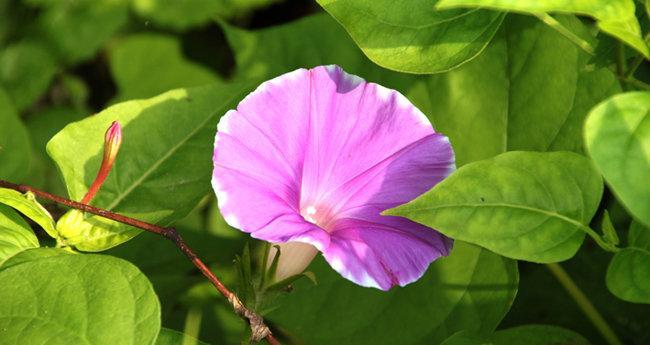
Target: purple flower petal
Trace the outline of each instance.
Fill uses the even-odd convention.
[[[435,132],[426,117],[401,94],[344,72],[337,66],[322,66],[309,70],[301,69],[263,83],[220,121],[215,141],[213,184],[222,214],[230,225],[250,233],[256,238],[272,242],[296,241],[312,244],[320,250],[330,265],[345,277],[361,285],[377,287],[386,290],[395,285],[405,285],[419,278],[432,260],[449,253],[452,242],[434,230],[398,217],[380,216],[380,212],[409,201],[433,187],[454,169],[454,155],[447,138]]]
[[[430,262],[441,256],[448,255],[452,241],[429,228],[401,217],[383,216],[377,216],[374,221],[355,218],[345,218],[336,222],[332,233],[330,245],[323,253],[324,257],[332,267],[344,277],[360,285],[368,287],[375,287],[387,290],[396,285],[403,286],[420,278],[426,270]]]

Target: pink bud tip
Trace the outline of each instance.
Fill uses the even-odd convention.
[[[105,137],[105,142],[104,157],[109,159],[110,161],[114,161],[122,141],[122,131],[119,122],[114,121],[106,132]]]
[[[109,173],[115,160],[122,141],[122,133],[120,123],[114,120],[106,132],[105,137],[103,159],[99,170],[95,179],[91,185],[88,191],[82,200],[82,203],[88,204],[94,197],[97,192],[98,192]]]
[[[113,121],[111,125],[108,129],[106,133],[105,138],[106,142],[117,140],[121,141],[121,137],[122,133],[121,131],[121,127],[118,121]]]

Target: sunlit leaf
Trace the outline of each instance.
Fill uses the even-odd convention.
[[[633,216],[646,225],[650,225],[650,168],[650,92],[631,92],[614,96],[596,106],[590,113],[585,123],[584,129],[585,135],[585,145],[594,162],[617,197]]]
[[[14,210],[7,206],[0,204],[0,267],[4,261],[24,250],[32,248],[37,248],[39,244],[38,240],[29,226]]]
[[[586,229],[599,204],[603,188],[602,179],[585,157],[573,153],[563,152],[542,153],[526,152],[508,152],[494,158],[467,164],[420,197],[386,213],[406,217],[435,229],[452,238],[477,244],[507,257],[542,263],[561,261],[571,258],[582,244]]]
[[[113,211],[133,216],[144,221],[167,225],[189,213],[204,196],[212,192],[210,185],[212,165],[213,136],[219,117],[240,100],[248,89],[248,84],[227,84],[175,90],[147,100],[125,102],[110,107],[96,115],[70,125],[54,136],[47,146],[48,152],[57,164],[65,180],[70,198],[80,200],[86,192],[99,168],[102,157],[104,133],[112,121],[119,121],[123,129],[123,139],[119,154],[110,174],[92,204]],[[121,243],[137,234],[139,230],[93,216],[87,216],[79,226],[68,223],[66,233],[78,248],[91,251],[106,249]]]
[[[435,10],[436,1],[420,0],[404,3],[387,0],[318,0],[319,4],[343,26],[367,56],[374,62],[384,67],[398,71],[421,74],[442,72],[452,69],[477,56],[485,47],[495,34],[505,15],[499,12],[484,10]]]
[[[455,70],[443,74],[426,77],[407,92],[407,96],[433,121],[435,129],[449,136],[455,151],[458,165],[490,157],[508,150],[524,150],[547,151],[569,150],[581,153],[583,142],[581,138],[582,123],[591,107],[612,94],[620,91],[620,86],[613,73],[609,69],[584,70],[588,56],[564,37],[534,18],[524,16],[510,15],[504,22],[501,30],[479,57]],[[578,32],[585,32],[585,28],[575,17],[557,17],[565,25]]]
[[[583,14],[593,17],[597,22],[600,29],[621,40],[637,50],[650,59],[650,53],[647,45],[643,40],[638,20],[635,15],[635,7],[634,0],[583,0],[579,1],[571,0],[474,0],[440,0],[437,5],[440,8],[472,7],[491,8],[502,10],[530,13],[534,14],[548,12],[557,12]]]
[[[108,256],[66,254],[60,251],[46,250],[43,256],[37,253],[44,249],[33,249],[19,253],[0,267],[0,281],[4,282],[0,293],[0,338],[7,344],[37,344],[50,343],[55,344],[106,345],[123,344],[142,345],[153,344],[160,329],[160,307],[156,296],[148,280],[137,268],[126,261]]]
[[[52,237],[56,239],[58,235],[55,229],[53,218],[45,208],[35,200],[35,198],[31,193],[23,194],[12,189],[0,188],[0,204],[4,204],[15,209],[39,225]]]

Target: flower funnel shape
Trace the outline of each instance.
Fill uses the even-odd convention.
[[[434,259],[448,255],[452,241],[434,230],[401,217],[380,215],[382,211],[406,203],[430,189],[455,169],[454,154],[447,137],[435,132],[425,115],[398,92],[345,73],[339,66],[321,66],[309,70],[300,69],[265,82],[221,118],[215,140],[213,184],[222,214],[229,225],[251,234],[255,238],[275,243],[300,242],[311,244],[317,248],[335,271],[359,285],[387,290],[396,285],[403,286],[420,278]]]

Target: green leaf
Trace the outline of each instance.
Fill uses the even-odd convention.
[[[119,257],[129,261],[142,270],[152,283],[161,303],[163,319],[163,324],[174,325],[169,320],[178,320],[188,307],[186,295],[195,284],[207,284],[206,294],[210,296],[209,300],[203,300],[199,305],[210,309],[214,306],[213,301],[220,301],[228,313],[232,314],[235,319],[240,320],[242,331],[245,324],[241,319],[232,313],[232,309],[221,297],[210,283],[202,276],[197,274],[196,268],[171,241],[167,241],[155,234],[145,232],[128,242],[108,250],[106,254]],[[207,233],[198,233],[188,229],[178,228],[188,245],[201,255],[202,260],[210,265],[217,265],[219,269],[219,278],[228,286],[234,286],[236,276],[232,262],[235,255],[241,251],[242,242],[217,237]],[[224,329],[225,325],[214,323],[209,329],[219,332]],[[182,324],[173,327],[183,327]],[[233,342],[223,341],[228,344]]]
[[[23,194],[12,189],[0,188],[0,204],[4,204],[17,210],[39,225],[53,238],[57,239],[58,235],[55,229],[53,217],[49,213],[35,198],[30,192]]]
[[[438,8],[477,7],[536,14],[548,12],[574,13],[587,15],[593,17],[601,30],[621,40],[643,54],[646,58],[650,58],[650,53],[647,45],[642,38],[640,26],[635,14],[634,0],[583,0],[579,1],[571,0],[458,0],[440,0],[437,5]]]
[[[60,243],[69,246],[73,246],[77,249],[82,251],[95,252],[102,251],[129,240],[142,232],[139,229],[127,226],[109,219],[89,214],[76,210],[70,210],[60,217],[56,224],[56,230],[61,238]],[[162,217],[171,214],[171,211],[160,212],[157,216]],[[131,214],[132,217],[139,218],[136,214]],[[147,214],[151,217],[154,214]]]
[[[589,222],[597,209],[603,190],[601,177],[585,157],[569,152],[538,153],[532,152],[507,152],[494,158],[468,164],[464,166],[423,195],[405,205],[389,210],[388,214],[406,217],[435,229],[452,238],[477,244],[507,257],[541,263],[557,262],[570,258],[576,253],[583,241]]]
[[[491,341],[490,341],[489,337],[485,335],[478,332],[472,331],[463,330],[454,334],[441,343],[441,345],[496,345]]]
[[[7,1],[2,1],[4,2],[0,2],[0,15],[4,20],[0,21],[0,45],[5,44],[6,39],[10,34],[14,25],[15,18],[9,15],[10,12],[14,4]]]
[[[589,345],[590,343],[578,333],[560,327],[547,325],[526,325],[498,331],[493,334],[488,336],[480,335],[475,332],[465,331],[458,332],[443,342],[442,345],[476,345],[480,344],[501,345],[523,344],[532,345],[557,345],[561,344],[584,345]]]
[[[318,277],[318,286],[306,280],[298,281],[293,292],[281,298],[280,307],[266,317],[279,326],[289,331],[306,345],[337,344],[373,345],[392,344],[408,345],[413,344],[437,344],[452,334],[463,329],[492,332],[510,307],[517,289],[518,274],[515,262],[472,245],[456,241],[450,256],[436,260],[420,280],[403,288],[395,288],[387,292],[361,287],[343,279],[320,258],[309,267]]]
[[[93,205],[161,225],[168,225],[189,213],[204,196],[211,193],[210,183],[214,132],[220,116],[233,106],[249,88],[247,84],[229,84],[174,90],[147,100],[125,102],[112,106],[98,114],[67,126],[48,143],[47,150],[58,166],[64,178],[71,199],[80,200],[91,184],[101,163],[104,133],[112,121],[119,120],[123,129],[123,141],[116,162],[102,188],[93,201]],[[123,242],[140,232],[128,226],[114,223],[95,216],[89,216],[80,221],[77,226],[69,224],[66,233],[79,241],[67,242],[82,250],[96,251],[106,249]],[[70,233],[77,228],[80,236]]]
[[[227,18],[240,16],[245,13],[254,9],[270,5],[278,0],[191,0],[178,1],[172,0],[134,0],[133,3],[134,10],[141,16],[151,20],[157,24],[179,30],[185,30],[193,27],[207,24],[216,17],[222,17]]]
[[[308,68],[320,65],[336,64],[342,67],[346,71],[360,76],[367,80],[400,90],[406,90],[417,77],[387,70],[372,63],[362,54],[340,25],[327,14],[313,15],[282,25],[259,30],[250,31],[241,29],[222,23],[227,39],[234,52],[237,65],[237,77],[242,78],[271,78],[301,68]]]
[[[630,302],[650,304],[650,229],[637,222],[632,222],[628,237],[629,247],[623,249],[614,256],[608,268],[606,278],[606,283],[609,290],[619,298]]]
[[[613,73],[605,68],[590,71],[584,70],[588,56],[564,37],[534,18],[525,16],[508,15],[500,31],[481,55],[457,69],[446,73],[427,77],[412,87],[406,95],[430,118],[437,130],[449,136],[454,148],[458,165],[490,157],[509,150],[555,151],[560,150],[582,151],[581,133],[583,120],[593,106],[610,95],[620,91],[620,86]],[[573,16],[559,16],[558,20],[575,31],[586,33],[586,28]]]
[[[11,45],[0,51],[0,86],[4,87],[18,110],[22,110],[33,104],[48,88],[56,72],[57,67],[54,60],[51,55],[43,46],[33,42],[23,41]]]
[[[29,226],[14,210],[7,206],[0,204],[0,267],[4,262],[4,261],[24,250],[39,247],[39,244],[38,240]]]
[[[50,48],[57,58],[66,64],[73,64],[92,57],[105,42],[110,37],[121,27],[127,23],[129,2],[125,0],[88,0],[66,1],[38,0],[26,0],[31,5],[40,7],[40,14],[36,22],[36,37],[43,40]]]
[[[606,283],[609,290],[619,298],[629,302],[650,304],[650,251],[631,247],[623,249],[614,256],[608,268],[606,278]]]
[[[418,0],[402,5],[389,0],[317,0],[317,2],[343,26],[361,49],[372,61],[383,67],[402,72],[423,74],[444,72],[454,68],[476,57],[485,47],[495,34],[505,15],[499,12],[484,10],[438,10],[434,8],[436,1]]]
[[[139,34],[126,37],[110,50],[110,68],[119,90],[118,101],[130,99],[151,97],[172,89],[204,85],[219,81],[215,73],[203,66],[188,60],[183,56],[181,42],[173,36],[157,34]]]
[[[64,255],[70,255],[74,253],[65,249],[57,248],[45,247],[41,247],[37,248],[25,250],[19,253],[21,255],[15,255],[10,258],[0,267],[0,271],[15,266],[28,262],[33,261]]]
[[[576,332],[555,326],[547,325],[525,325],[495,332],[492,339],[496,345],[522,344],[533,345],[556,345],[560,344],[587,345],[591,344],[586,339]]]
[[[123,260],[108,256],[63,254],[59,250],[57,255],[50,250],[44,255],[29,253],[43,249],[32,249],[19,254],[0,267],[0,281],[4,282],[0,293],[0,338],[7,344],[63,344],[100,345],[127,344],[140,345],[153,344],[160,329],[160,305],[149,281],[136,267]],[[22,259],[26,254],[30,260]]]
[[[53,107],[33,114],[25,119],[25,125],[29,132],[34,153],[30,171],[30,175],[27,182],[30,186],[47,191],[56,195],[61,195],[65,193],[65,187],[60,177],[57,172],[54,164],[47,154],[46,149],[46,144],[52,137],[69,123],[83,119],[89,112],[82,111],[69,107]]]
[[[650,228],[636,221],[633,221],[630,226],[628,236],[628,246],[633,247],[650,250]]]
[[[162,327],[157,339],[155,345],[209,345],[206,343],[198,340],[186,334],[173,330]]]
[[[650,92],[630,92],[612,97],[592,109],[585,123],[585,145],[594,162],[617,197],[636,219],[647,225],[650,225],[650,162]]]
[[[0,164],[0,179],[18,181],[26,176],[29,172],[31,155],[31,148],[29,136],[25,127],[22,123],[10,99],[0,86],[0,162],[11,162],[10,164],[6,163]]]

